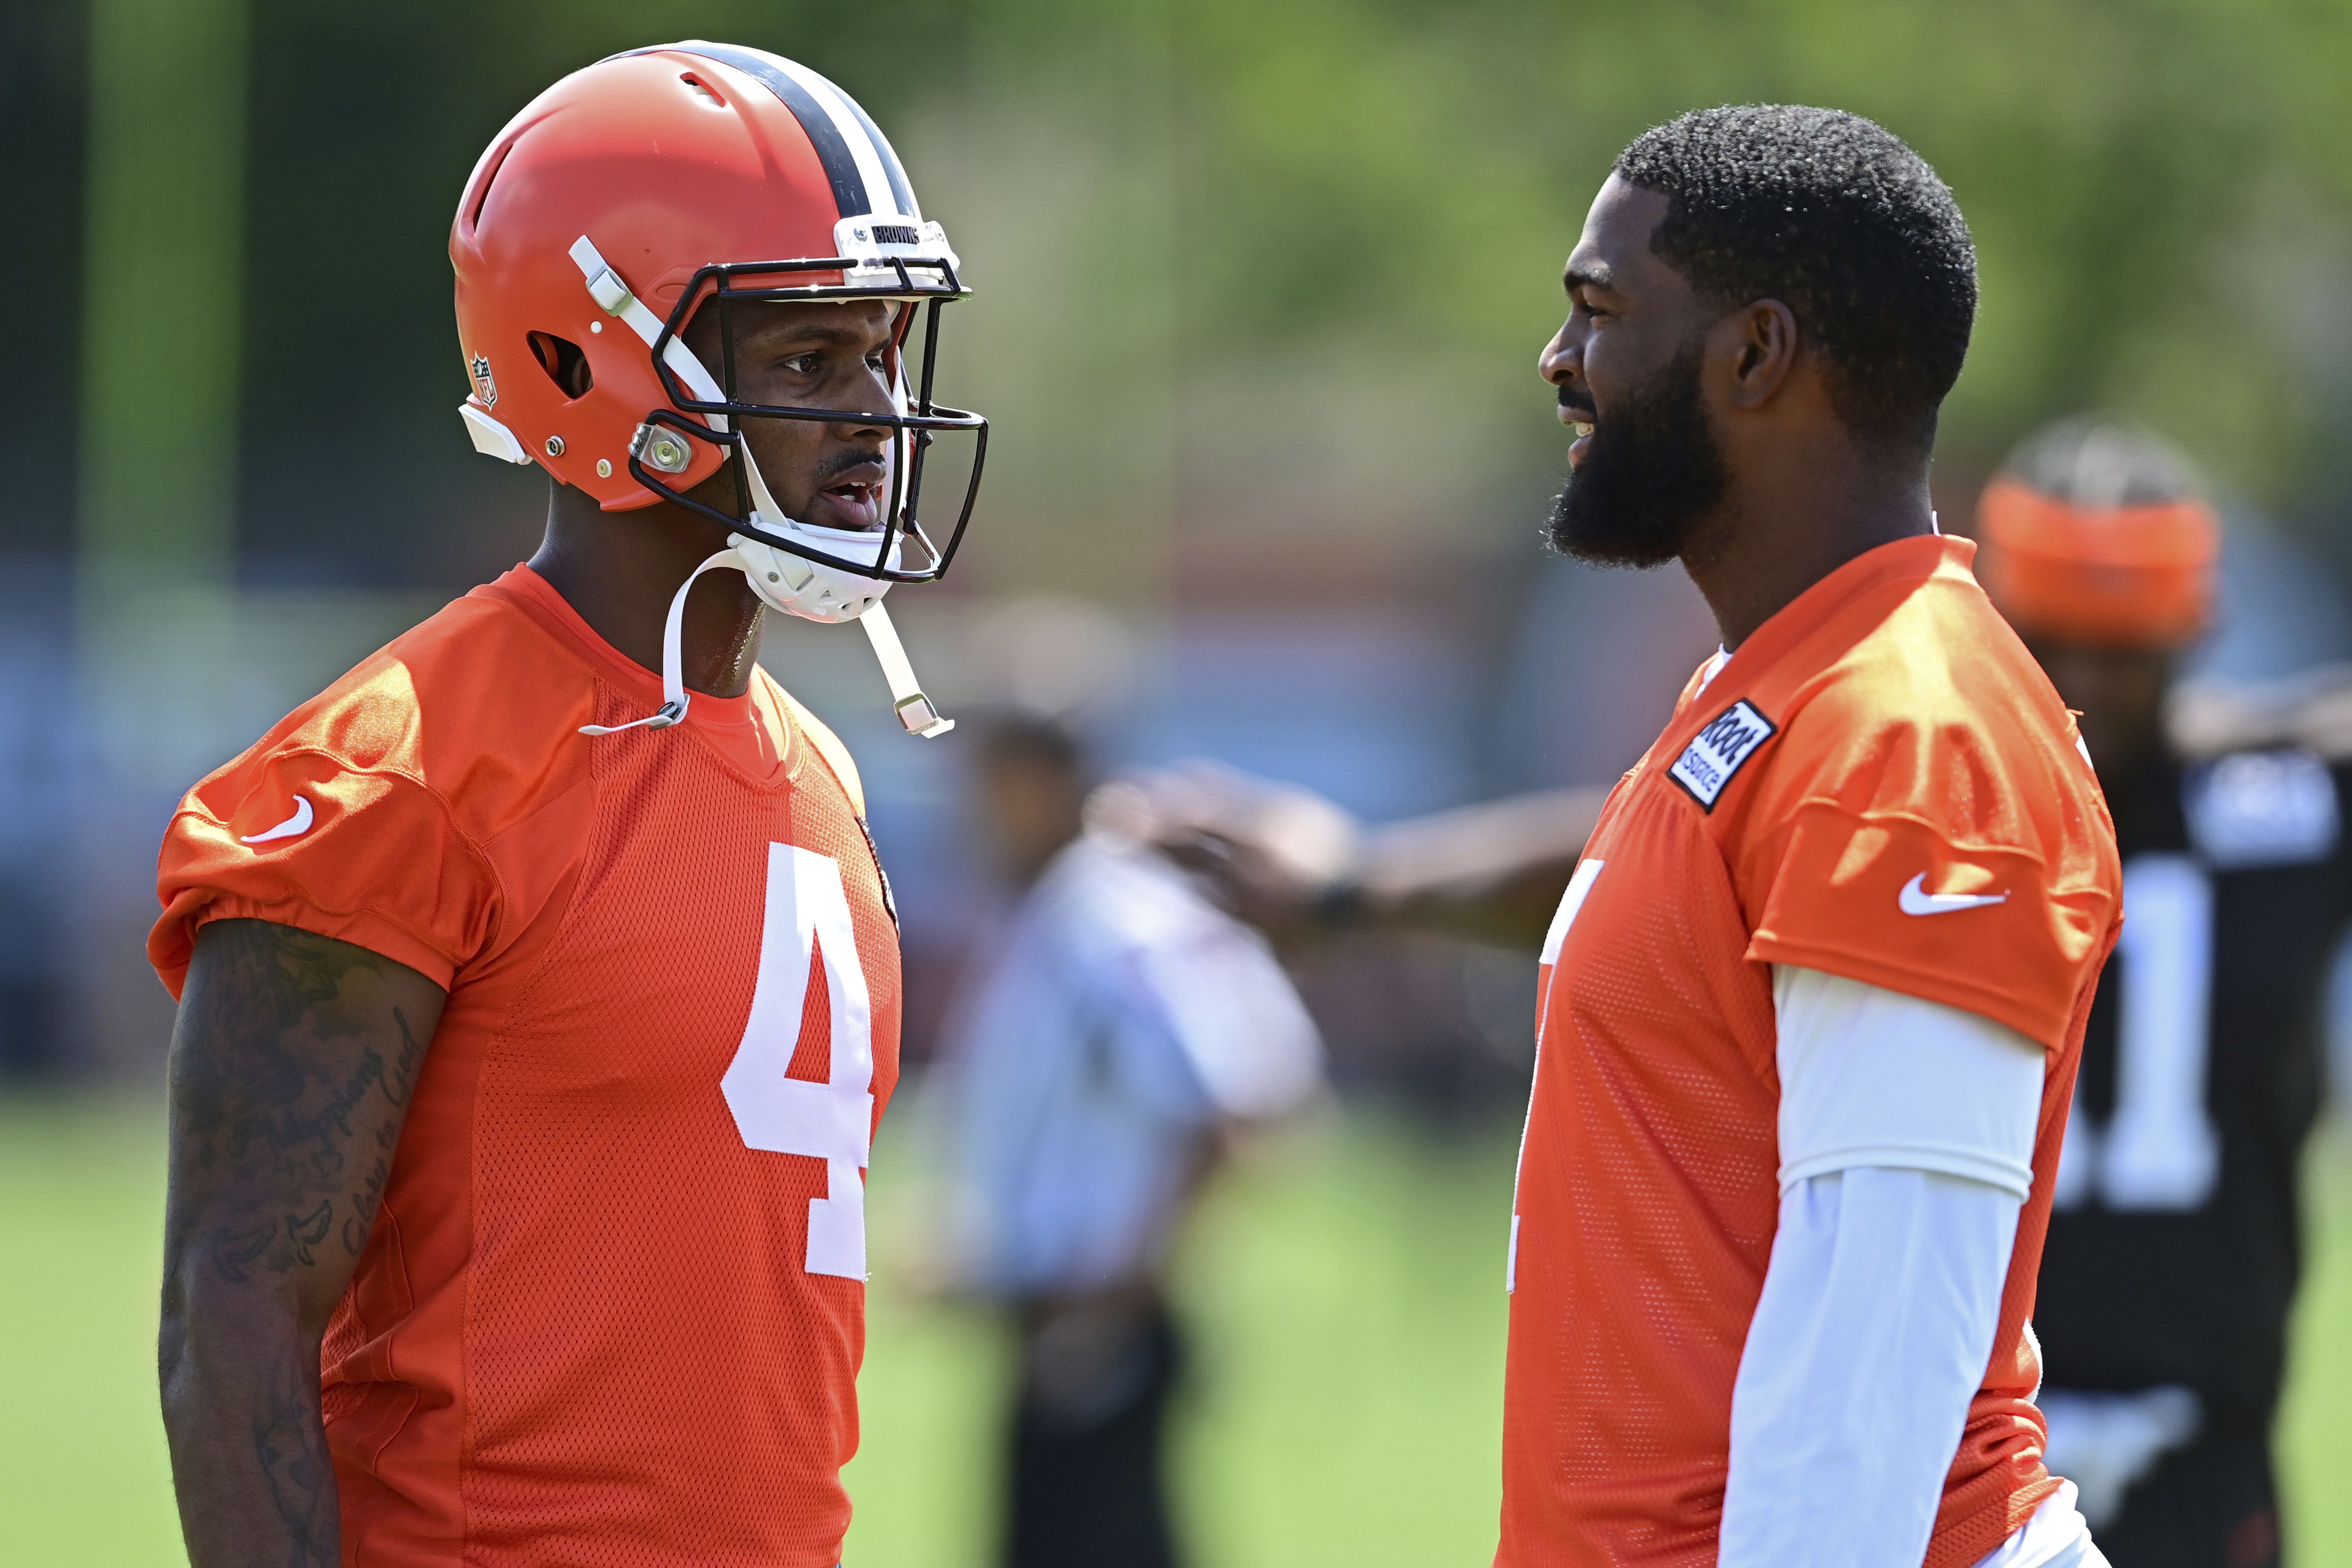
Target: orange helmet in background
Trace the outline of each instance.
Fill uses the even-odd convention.
[[[2047,427],[2013,452],[1979,500],[1978,576],[1999,608],[2020,631],[2089,645],[2152,648],[2176,647],[2196,639],[2210,625],[2221,536],[2219,518],[2201,494],[2188,463],[2168,443],[2137,426],[2099,418],[2077,418]]]

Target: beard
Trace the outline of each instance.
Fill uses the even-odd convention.
[[[1728,483],[1724,459],[1698,389],[1703,344],[1695,340],[1597,427],[1584,458],[1555,501],[1546,532],[1554,550],[1592,564],[1653,568],[1686,554],[1701,520],[1721,502]]]

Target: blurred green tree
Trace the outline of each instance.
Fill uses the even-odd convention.
[[[1694,105],[1776,98],[1829,103],[1874,116],[1916,143],[1954,185],[1977,233],[1986,291],[1976,344],[1943,432],[1948,510],[2015,437],[2045,417],[2097,403],[2140,416],[2185,442],[2231,488],[2294,519],[2352,561],[2335,521],[2352,482],[2352,136],[2341,87],[2352,75],[2352,9],[2323,0],[2005,0],[1959,7],[1911,0],[1671,0],[1601,12],[1538,0],[921,0],[890,8],[697,0],[664,10],[662,32],[730,37],[802,57],[859,95],[891,129],[933,211],[949,221],[980,288],[954,361],[963,394],[999,420],[998,468],[983,501],[993,542],[971,556],[972,578],[1147,593],[1167,583],[1174,541],[1281,580],[1328,568],[1339,539],[1402,561],[1433,531],[1518,552],[1556,470],[1558,437],[1528,369],[1559,308],[1556,269],[1615,150],[1643,127]],[[463,392],[439,253],[449,205],[481,144],[560,72],[650,38],[644,10],[601,0],[421,0],[398,7],[254,0],[249,83],[241,530],[248,573],[452,585],[496,569],[530,539],[536,485],[471,458],[449,409]]]

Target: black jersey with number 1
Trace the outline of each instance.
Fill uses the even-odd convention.
[[[2064,1149],[2035,1316],[2050,1388],[2126,1393],[2170,1384],[2192,1390],[2210,1405],[2269,1414],[2280,1391],[2287,1313],[2298,1274],[2297,1160],[2319,1104],[2321,1013],[2330,960],[2352,903],[2352,846],[2344,821],[2352,770],[2296,749],[2247,751],[2187,765],[2167,759],[2109,791],[2124,863],[2126,928],[2098,990]]]

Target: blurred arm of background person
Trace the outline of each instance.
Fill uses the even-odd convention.
[[[220,920],[199,933],[170,1051],[170,1144],[159,1374],[179,1510],[192,1568],[240,1568],[247,1563],[331,1564],[341,1562],[339,1506],[320,1409],[320,1342],[330,1314],[349,1283],[373,1224],[414,1080],[446,997],[426,976],[358,946],[261,921]]]
[[[1170,1563],[1175,1551],[1160,1475],[1163,1417],[1183,1351],[1164,1281],[1171,1245],[1235,1136],[1293,1116],[1317,1098],[1322,1054],[1315,1026],[1264,940],[1203,899],[1185,875],[1141,843],[1086,826],[1087,766],[1071,737],[1048,721],[1018,718],[992,727],[979,755],[978,825],[1021,900],[969,978],[947,1051],[958,1275],[967,1289],[1008,1309],[1022,1338],[1017,1404],[1012,1423],[1008,1563],[1020,1568],[1059,1563]]]
[[[1597,786],[1527,794],[1371,827],[1360,824],[1336,804],[1298,786],[1274,783],[1215,763],[1192,763],[1107,784],[1090,808],[1099,820],[1150,843],[1211,880],[1222,900],[1239,916],[1283,938],[1296,938],[1314,927],[1359,923],[1410,925],[1537,950],[1609,793]]]

